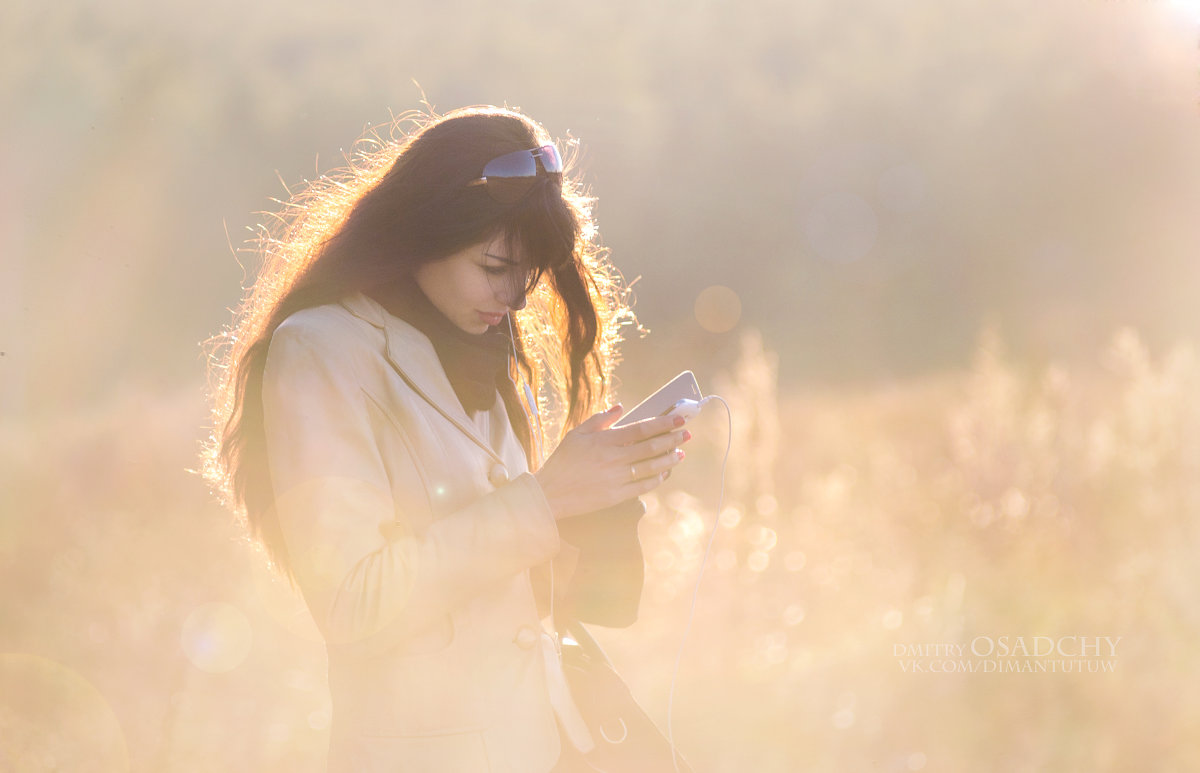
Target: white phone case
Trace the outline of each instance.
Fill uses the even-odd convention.
[[[644,419],[667,414],[681,398],[698,401],[703,398],[694,374],[689,370],[685,370],[671,380],[650,396],[623,415],[612,427],[620,427]]]

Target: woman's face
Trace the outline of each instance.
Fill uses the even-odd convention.
[[[416,283],[437,309],[463,331],[473,334],[483,334],[490,326],[502,323],[507,312],[523,308],[525,304],[525,283],[528,273],[519,256],[509,256],[502,238],[474,245],[440,260],[422,265],[415,273]]]

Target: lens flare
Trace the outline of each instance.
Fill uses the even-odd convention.
[[[240,665],[248,655],[252,644],[252,631],[246,615],[238,608],[224,602],[214,602],[200,606],[190,614],[184,623],[181,635],[181,643],[186,657],[197,668],[208,673],[221,673],[229,671]]]
[[[703,329],[716,333],[725,332],[734,328],[741,318],[742,304],[739,295],[730,288],[718,285],[713,285],[698,293],[694,306],[695,318]]]

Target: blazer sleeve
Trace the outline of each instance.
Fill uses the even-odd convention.
[[[369,653],[383,652],[440,625],[448,613],[493,584],[553,558],[561,546],[552,511],[534,476],[525,473],[465,507],[438,519],[420,537],[408,531],[389,541],[381,530],[406,519],[393,502],[389,475],[375,440],[359,370],[371,361],[345,337],[313,324],[283,322],[272,336],[263,375],[262,393],[267,452],[278,517],[294,576],[329,646]]]

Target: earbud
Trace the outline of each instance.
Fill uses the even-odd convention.
[[[666,414],[670,416],[682,416],[686,421],[700,414],[702,402],[688,399],[681,399],[675,403],[673,407]]]

